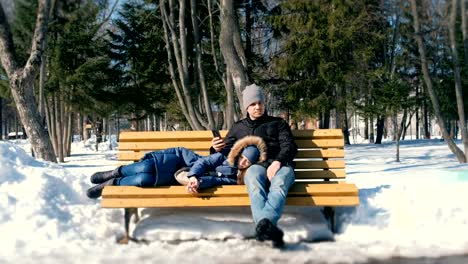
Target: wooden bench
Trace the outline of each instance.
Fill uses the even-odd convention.
[[[318,206],[324,208],[323,212],[330,224],[332,231],[336,232],[334,208],[340,206],[357,206],[359,202],[358,189],[354,184],[344,182],[345,176],[344,143],[341,129],[319,129],[317,130],[294,130],[293,133],[295,141],[299,148],[295,161],[296,182],[289,191],[286,204],[294,206]],[[138,221],[137,208],[160,207],[181,207],[244,206],[249,206],[250,202],[245,185],[225,185],[201,191],[195,195],[186,193],[184,186],[169,186],[149,188],[144,188],[129,186],[108,186],[104,188],[102,196],[102,208],[125,208],[125,236],[119,243],[128,243],[130,218],[135,214],[135,221]],[[185,147],[193,150],[202,155],[208,155],[212,137],[211,131],[173,131],[169,132],[124,132],[120,133],[118,160],[126,163],[138,161],[146,152],[174,147]],[[221,136],[225,136],[228,131],[221,131]]]

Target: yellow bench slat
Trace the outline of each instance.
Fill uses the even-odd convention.
[[[292,135],[293,133],[294,138],[314,138],[318,139],[323,138],[334,138],[338,139],[343,138],[343,134],[341,129],[316,129],[314,130],[292,130]]]
[[[131,131],[127,132],[121,132],[119,136],[119,142],[138,142],[145,141],[152,142],[179,141],[211,141],[213,136],[211,131],[150,131],[138,132]],[[228,131],[220,131],[221,136],[225,137]]]
[[[295,161],[296,167],[296,169],[344,169],[345,167],[345,161],[343,160],[331,160],[321,161],[315,160],[317,161]]]
[[[302,149],[309,148],[343,148],[344,146],[344,141],[341,139],[301,139],[297,140],[296,138],[295,143],[297,144],[299,148],[304,148]]]
[[[211,140],[204,141],[177,141],[145,142],[134,142],[136,141],[128,142],[119,142],[119,150],[159,150],[168,148],[179,147],[183,147],[196,150],[208,150],[211,146]],[[299,147],[304,149],[309,148],[343,148],[344,144],[343,140],[339,139],[332,139],[330,140],[326,139],[318,140],[296,140],[296,143]]]
[[[344,158],[344,149],[332,149],[328,150],[314,149],[312,150],[300,150],[296,156],[296,158]],[[118,160],[125,161],[136,161],[140,159],[145,153],[150,151],[133,152],[131,151],[120,151],[118,154]],[[194,151],[200,155],[205,156],[210,154],[208,150],[203,151]]]
[[[146,198],[118,199],[102,199],[102,207],[107,208],[133,208],[166,207],[205,207],[240,206],[250,206],[250,201],[248,197],[179,197],[175,198],[160,198],[156,199]],[[287,197],[286,205],[295,206],[355,206],[359,205],[359,197],[355,196],[350,197],[350,196],[310,196],[306,197]]]
[[[151,151],[132,152],[128,151],[120,151],[118,154],[118,160],[121,161],[137,161],[141,159],[144,155],[146,153]],[[202,156],[206,156],[210,154],[208,150],[196,150],[195,152],[200,155]]]
[[[296,159],[299,158],[344,158],[344,153],[345,155],[344,149],[325,149],[327,150],[322,149],[302,150],[300,149],[296,155]]]
[[[166,142],[119,142],[119,150],[148,150],[146,151],[152,150],[160,150],[170,148],[179,147],[183,147],[188,148],[194,150],[208,150],[211,146],[211,141],[170,141]]]
[[[346,175],[345,170],[341,169],[331,169],[329,170],[302,170],[300,171],[296,170],[295,173],[296,179],[341,179],[346,177]]]
[[[200,191],[199,193],[194,195],[187,193],[184,186],[163,186],[152,188],[144,188],[132,186],[105,186],[101,197],[109,199],[116,198],[149,198],[172,197],[195,197],[208,196],[212,197],[229,196],[247,196],[247,190],[245,185],[226,185]],[[316,196],[355,196],[358,194],[358,190],[354,184],[318,183],[295,183],[290,189],[288,193],[289,196],[311,195]]]

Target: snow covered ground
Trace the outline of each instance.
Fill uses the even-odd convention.
[[[99,200],[90,200],[85,195],[86,189],[90,187],[89,176],[95,171],[111,169],[116,165],[116,150],[107,150],[104,142],[99,148],[99,152],[94,151],[91,144],[73,143],[71,157],[63,164],[56,164],[34,160],[31,156],[28,144],[24,141],[8,142],[0,141],[0,256],[0,263],[123,263],[137,261],[148,263],[169,263],[185,261],[192,263],[251,263],[255,262],[278,263],[357,263],[394,258],[434,258],[450,255],[468,255],[468,207],[466,203],[468,195],[468,165],[460,165],[443,141],[435,140],[413,140],[401,142],[401,162],[395,162],[395,146],[392,142],[380,145],[359,144],[346,147],[347,181],[356,183],[360,189],[361,206],[354,208],[339,208],[337,214],[340,224],[340,233],[332,237],[321,214],[316,208],[288,207],[279,224],[285,231],[286,249],[278,250],[252,239],[254,233],[249,208],[227,208],[145,209],[141,211],[144,218],[134,229],[134,236],[148,240],[148,244],[119,245],[115,243],[116,236],[123,232],[123,209],[101,209]],[[463,263],[468,259],[452,257],[450,263]],[[449,262],[445,258],[441,263]]]

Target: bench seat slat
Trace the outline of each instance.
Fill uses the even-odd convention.
[[[334,138],[338,139],[343,138],[343,134],[341,129],[318,129],[316,130],[292,130],[293,135],[295,139],[297,139],[308,138],[306,139],[314,138],[318,139],[323,138]]]
[[[211,137],[210,140],[200,141],[191,141],[187,140],[173,141],[166,140],[168,141],[135,141],[127,142],[123,141],[119,142],[119,150],[158,150],[175,147],[183,147],[195,150],[208,150],[211,146]],[[305,140],[296,140],[297,145],[301,148],[343,148],[343,144],[344,144],[342,139],[318,139],[316,140],[309,139]]]
[[[325,149],[327,150],[322,149],[318,149],[304,150],[300,149],[297,154],[295,158],[344,158],[345,153],[343,149]]]
[[[344,149],[331,149],[327,150],[315,149],[310,150],[299,150],[295,158],[344,158]],[[131,151],[125,151],[121,150],[118,154],[118,160],[123,161],[136,161],[140,159],[145,153],[150,151],[137,151],[139,152]],[[205,156],[210,154],[208,150],[204,150],[202,151],[196,151],[196,153],[200,155]]]
[[[198,194],[193,195],[187,193],[184,186],[168,186],[152,188],[143,188],[132,186],[109,186],[104,189],[102,196],[107,199],[118,198],[149,198],[172,197],[181,197],[214,196],[218,197],[225,196],[238,196],[247,197],[247,190],[245,185],[227,185],[200,191]],[[298,183],[293,184],[287,195],[294,196],[308,195],[319,196],[338,196],[342,195],[347,196],[357,196],[358,191],[355,185],[353,184],[321,183]]]
[[[107,208],[134,208],[167,207],[205,207],[240,206],[250,206],[250,201],[248,197],[179,197],[169,198],[165,198],[151,199],[152,198],[110,199],[102,199],[102,207]],[[352,197],[348,196],[307,196],[303,197],[287,197],[286,205],[301,206],[355,206],[359,205],[359,197],[355,196]]]
[[[301,148],[343,148],[344,144],[343,139],[295,139],[296,144]]]
[[[345,167],[345,161],[343,160],[336,160],[318,161],[314,160],[316,161],[295,161],[296,165],[295,169],[344,169]]]
[[[211,145],[211,141],[170,141],[166,142],[119,142],[119,150],[145,150],[149,151],[158,150],[177,147],[183,147],[195,150],[208,150]]]
[[[332,169],[328,170],[309,170],[295,171],[295,173],[296,179],[338,179],[345,178],[346,176],[345,170],[335,169]]]
[[[179,141],[212,141],[213,136],[211,131],[151,131],[149,132],[121,132],[119,136],[119,142],[139,142],[143,141],[154,142]],[[228,131],[220,131],[221,136],[225,137]]]

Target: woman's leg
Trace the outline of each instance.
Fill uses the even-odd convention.
[[[120,169],[120,174],[122,178],[123,178],[136,175],[142,173],[152,174],[154,175],[156,173],[154,160],[152,159],[148,159],[141,161],[137,162],[127,165],[122,166]]]
[[[147,159],[142,161],[136,162],[132,164],[126,165],[121,167],[120,171],[121,177],[115,180],[114,185],[121,186],[134,186],[143,187],[154,186],[156,178],[155,174],[156,174],[155,164],[153,159]]]
[[[154,186],[156,178],[154,173],[139,173],[137,174],[125,177],[118,178],[114,181],[114,185],[121,186],[128,186],[147,187]]]

